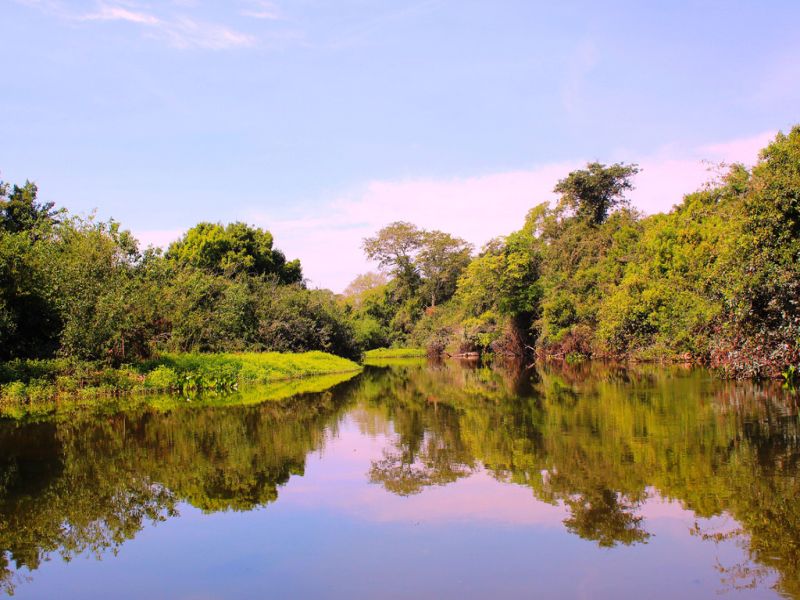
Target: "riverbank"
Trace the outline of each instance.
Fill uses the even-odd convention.
[[[63,397],[92,398],[112,397],[138,393],[175,393],[189,396],[202,391],[230,392],[246,385],[263,384],[311,376],[360,371],[361,366],[350,360],[318,351],[301,353],[267,353],[163,354],[157,358],[130,365],[112,368],[96,363],[67,359],[33,360],[18,360],[0,364],[0,404],[7,406],[54,402]]]

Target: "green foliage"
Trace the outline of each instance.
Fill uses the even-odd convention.
[[[455,292],[457,280],[470,261],[472,246],[463,240],[440,231],[428,231],[423,234],[420,252],[417,257],[417,262],[423,283],[421,293],[424,298],[429,298],[431,307],[435,306],[437,302],[451,297]]]
[[[100,361],[113,366],[143,360],[163,351],[277,351],[296,352],[319,350],[357,358],[364,346],[388,342],[384,323],[366,318],[353,321],[329,291],[305,289],[298,260],[287,262],[283,254],[274,248],[271,233],[239,223],[225,225],[202,223],[191,229],[162,256],[159,250],[140,251],[136,240],[116,222],[70,216],[38,202],[36,185],[27,183],[23,188],[0,183],[0,360],[42,358],[65,356],[84,361]]]
[[[780,371],[790,365],[800,364],[800,126],[796,126],[787,134],[780,133],[761,153],[759,162],[753,169],[750,178],[743,183],[743,216],[727,262],[723,299],[729,317],[723,325],[722,333],[713,350],[712,359],[723,366],[730,375],[759,375],[778,376]]]
[[[399,283],[401,295],[401,299],[406,299],[415,293],[419,285],[420,275],[418,266],[414,260],[423,242],[424,232],[414,225],[406,222],[394,222],[383,228],[373,237],[364,239],[362,246],[367,257],[377,262],[381,268],[390,272]]]
[[[51,287],[42,267],[47,264],[49,241],[58,222],[59,212],[53,210],[52,204],[41,204],[37,202],[37,187],[29,182],[21,188],[15,185],[12,191],[9,185],[0,181],[0,360],[22,356],[29,357],[45,356],[52,353],[58,344],[58,332],[61,326],[58,313],[52,301]]]
[[[798,383],[800,380],[800,370],[795,365],[791,365],[783,371],[782,376],[787,387],[796,388]]]
[[[164,365],[160,365],[145,375],[145,386],[150,389],[167,391],[171,391],[179,389],[180,383],[180,377],[173,369]]]
[[[52,225],[58,222],[58,218],[62,211],[55,210],[53,202],[39,203],[37,197],[39,188],[33,183],[28,181],[21,187],[16,185],[12,187],[7,183],[0,181],[0,230],[10,233],[27,233],[34,236],[40,235],[50,229]]]
[[[640,352],[653,345],[666,348],[668,354],[687,354],[698,357],[708,356],[711,328],[723,311],[720,279],[725,277],[723,263],[730,258],[730,240],[736,239],[742,200],[741,184],[748,174],[737,164],[721,183],[686,196],[683,202],[667,215],[656,215],[643,221],[643,230],[620,282],[601,304],[598,337],[601,344],[615,353]]]
[[[448,299],[454,294],[459,276],[469,263],[472,250],[471,244],[438,230],[425,231],[408,222],[394,222],[381,229],[375,236],[363,239],[363,248],[367,257],[377,263],[394,277],[393,291],[396,300],[411,317],[415,316],[412,307],[426,304],[433,308],[437,303]],[[402,320],[397,322],[400,328],[409,329]],[[358,285],[358,277],[351,286]]]
[[[389,343],[389,334],[386,327],[373,317],[368,314],[361,314],[356,316],[351,320],[356,344],[361,348],[378,348]]]
[[[609,214],[615,207],[626,203],[624,192],[633,188],[630,178],[639,172],[638,166],[619,163],[609,166],[596,162],[588,163],[586,169],[573,171],[566,178],[559,181],[554,190],[562,196],[559,205],[560,209],[573,212],[577,217],[593,225],[598,225],[605,221]]]
[[[299,260],[287,262],[284,254],[273,247],[273,237],[270,232],[237,222],[226,225],[207,223],[201,223],[192,228],[179,240],[171,244],[166,254],[167,259],[174,260],[182,266],[190,266],[230,277],[243,273],[254,275],[273,275],[282,283],[298,283],[303,280]]]
[[[343,297],[349,302],[351,306],[357,310],[362,309],[367,301],[380,290],[385,287],[389,280],[383,273],[368,272],[360,275],[355,278],[343,292]]]
[[[800,126],[779,135],[762,153],[752,172],[740,164],[724,167],[720,177],[687,196],[668,213],[645,217],[630,208],[625,194],[633,188],[632,178],[639,170],[635,164],[590,164],[569,174],[554,187],[560,198],[553,208],[544,203],[531,210],[521,230],[488,243],[479,255],[462,267],[453,298],[442,303],[433,297],[427,302],[420,295],[430,277],[420,267],[427,233],[407,223],[394,223],[366,242],[367,255],[392,268],[395,279],[376,289],[370,309],[392,338],[450,352],[492,350],[517,356],[534,348],[540,356],[565,358],[583,356],[707,362],[731,376],[777,377],[791,365],[800,364],[800,177]],[[415,274],[413,287],[402,281],[404,272]]]

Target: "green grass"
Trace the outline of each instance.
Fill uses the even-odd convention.
[[[380,348],[378,349],[370,350],[365,353],[365,359],[407,358],[425,357],[427,354],[425,349],[419,348]]]
[[[11,408],[37,405],[45,407],[66,397],[74,401],[139,393],[171,393],[191,397],[203,392],[231,393],[241,386],[270,383],[312,376],[357,372],[362,368],[351,360],[316,351],[303,353],[164,354],[155,359],[114,369],[98,364],[63,359],[47,360],[16,361],[0,364],[0,405],[7,414]]]

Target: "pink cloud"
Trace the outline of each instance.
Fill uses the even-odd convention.
[[[711,158],[720,159],[728,163],[737,162],[741,162],[750,165],[754,164],[758,156],[758,152],[768,144],[772,138],[776,136],[776,131],[767,131],[749,137],[737,139],[726,142],[706,145],[699,148],[699,153],[707,153]]]
[[[752,166],[757,161],[758,153],[775,135],[775,131],[768,131],[753,136],[704,145],[699,147],[681,151],[673,148],[639,161],[643,171],[636,178],[636,189],[631,194],[631,199],[636,206],[648,214],[668,211],[682,200],[682,196],[698,189],[715,175],[710,170],[716,165],[723,162],[728,164],[739,162]]]
[[[183,234],[184,230],[180,229],[172,229],[168,230],[135,230],[132,232],[140,244],[141,249],[150,246],[164,249],[172,242],[176,240]]]
[[[316,211],[328,216],[308,220],[301,218],[281,219],[255,210],[250,216],[251,220],[269,227],[287,255],[300,257],[313,284],[340,291],[359,273],[375,268],[364,258],[360,247],[362,238],[373,234],[387,223],[398,220],[410,221],[424,228],[443,230],[464,238],[479,247],[493,237],[506,234],[520,227],[528,210],[535,205],[553,199],[552,187],[559,178],[581,163],[550,164],[528,170],[504,172],[465,178],[436,179],[426,178],[391,181],[375,181],[332,200],[327,206]]]

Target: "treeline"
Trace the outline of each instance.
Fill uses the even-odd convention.
[[[718,367],[728,376],[794,378],[800,359],[800,126],[779,135],[762,151],[755,168],[732,164],[714,181],[686,197],[668,213],[645,216],[630,206],[627,197],[637,165],[591,163],[561,180],[554,189],[561,197],[555,205],[541,204],[531,209],[521,230],[488,243],[472,260],[468,243],[443,233],[423,231],[408,223],[393,223],[363,242],[367,256],[377,261],[390,279],[372,273],[356,279],[345,293],[347,308],[370,344],[423,345],[435,352],[490,351],[572,359],[594,357],[622,359],[694,361]]]
[[[0,360],[63,357],[120,364],[148,358],[159,352],[288,351],[321,350],[353,358],[370,349],[386,346],[426,346],[432,353],[493,352],[563,358],[598,357],[621,359],[694,361],[718,367],[731,376],[796,378],[800,361],[800,129],[777,135],[751,170],[735,163],[702,189],[687,195],[670,213],[644,216],[626,200],[637,165],[592,163],[557,182],[558,203],[534,206],[520,230],[491,241],[474,257],[472,245],[445,232],[424,230],[404,221],[391,224],[363,242],[366,255],[380,265],[382,272],[359,275],[342,296],[305,287],[300,263],[275,248],[270,232],[242,224],[199,223],[166,250],[140,249],[135,239],[116,222],[77,217],[39,201],[34,183],[16,186],[0,183]]]
[[[142,251],[133,236],[116,222],[77,217],[38,201],[36,185],[13,186],[0,182],[0,360],[64,357],[116,365],[148,358],[160,351],[182,352],[275,351],[321,350],[348,357],[359,357],[361,350],[352,325],[331,291],[306,289],[300,264],[274,247],[271,233],[238,222],[226,226],[201,222],[163,252],[153,248]]]

